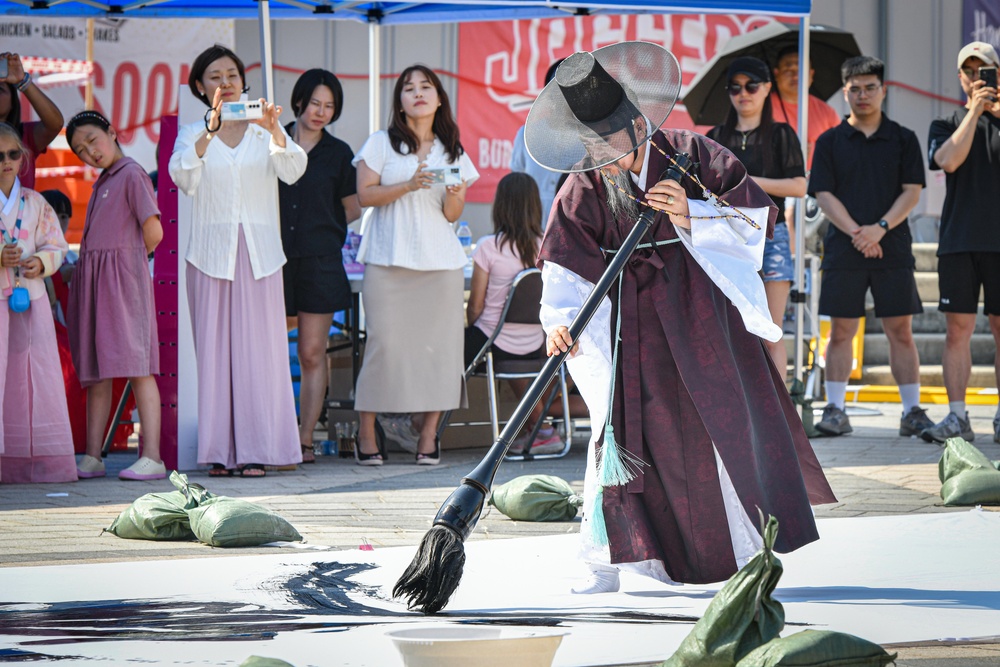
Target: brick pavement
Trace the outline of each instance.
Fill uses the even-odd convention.
[[[410,454],[392,452],[388,463],[380,468],[360,468],[348,460],[326,457],[294,471],[270,472],[262,479],[210,478],[201,471],[190,476],[215,493],[257,501],[281,513],[312,543],[352,550],[366,538],[375,548],[416,544],[427,530],[436,511],[462,477],[479,461],[484,450],[445,451],[441,466],[415,467]],[[0,566],[9,567],[50,564],[195,557],[221,557],[274,552],[269,549],[222,550],[198,544],[123,540],[101,532],[126,505],[143,493],[173,489],[168,482],[120,482],[114,475],[132,461],[135,453],[115,453],[108,458],[109,477],[59,485],[0,485]],[[967,510],[940,506],[937,464],[942,449],[918,439],[897,436],[899,404],[864,404],[882,414],[852,416],[853,435],[813,440],[814,447],[840,502],[817,508],[817,517],[852,517]],[[1000,664],[1000,643],[902,648],[899,665],[906,667],[970,667]],[[495,539],[577,532],[580,522],[556,523],[515,522],[494,511],[483,517],[472,539]],[[526,473],[556,474],[582,489],[584,447],[580,445],[564,459],[525,463],[505,463],[498,474],[497,484]],[[991,459],[1000,459],[1000,444],[992,443],[993,406],[970,406],[973,428],[979,436],[975,444]],[[930,411],[932,419],[941,419],[948,408],[935,405]]]

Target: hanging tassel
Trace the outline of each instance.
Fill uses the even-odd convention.
[[[645,463],[617,444],[612,424],[606,423],[604,442],[600,449],[598,460],[597,481],[602,487],[611,486],[621,486],[626,484],[637,477],[639,467]]]
[[[590,529],[590,536],[593,544],[600,547],[607,546],[609,542],[603,508],[603,487],[598,487],[595,497],[593,507],[588,518]]]

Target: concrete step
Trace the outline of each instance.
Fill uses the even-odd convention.
[[[914,275],[916,282],[918,292],[922,302],[938,302],[940,295],[938,283],[938,275],[936,272],[916,271]]]
[[[943,335],[946,331],[946,315],[938,310],[938,302],[926,302],[922,303],[925,312],[913,316],[912,325],[914,334],[923,333],[939,333]],[[880,334],[884,331],[881,320],[875,317],[873,308],[868,308],[866,312],[865,327],[865,334]],[[975,333],[990,333],[988,317],[979,312],[976,319]]]
[[[922,364],[937,364],[941,363],[945,340],[944,334],[929,334],[924,333],[913,335]],[[864,365],[881,365],[889,363],[889,345],[885,334],[866,334],[864,342]],[[996,349],[996,344],[991,334],[974,334],[971,341],[972,363],[976,365],[993,365]]]
[[[915,243],[912,244],[912,251],[915,258],[915,270],[918,272],[926,272],[937,273],[937,255],[938,243]]]
[[[896,385],[888,365],[865,365],[860,384],[881,385]],[[973,365],[969,387],[996,387],[996,379],[994,367],[991,363],[990,365]],[[942,366],[930,364],[926,365],[922,364],[920,370],[920,380],[922,387],[944,386]],[[852,383],[858,382],[852,379]]]

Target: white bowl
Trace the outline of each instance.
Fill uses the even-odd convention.
[[[394,642],[402,656],[406,667],[545,667],[550,667],[563,636],[569,633],[555,629],[546,629],[442,624],[434,626],[390,631],[386,633]]]

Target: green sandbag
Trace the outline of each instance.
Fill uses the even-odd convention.
[[[238,667],[294,667],[292,664],[279,659],[256,656],[251,656]]]
[[[265,507],[239,499],[220,496],[211,498],[188,512],[191,529],[196,537],[201,541],[212,546],[225,547],[255,546],[276,541],[301,541],[302,537],[295,528],[283,518]]]
[[[961,505],[1000,504],[1000,472],[992,462],[980,451],[961,437],[947,439],[942,457],[939,462],[939,478],[942,483],[941,496],[945,505]]]
[[[531,521],[566,521],[574,519],[583,502],[583,498],[575,494],[569,483],[559,477],[548,475],[524,475],[516,478],[494,489],[489,503],[497,507],[500,512],[514,520]]]
[[[894,661],[897,655],[887,653],[881,646],[850,634],[828,631],[805,630],[786,637],[775,639],[756,649],[740,660],[736,667],[883,667]]]
[[[172,492],[152,493],[141,496],[122,512],[106,530],[119,537],[129,539],[166,540],[182,541],[196,539],[190,527],[187,511],[195,507],[201,502],[213,496],[198,484],[189,483],[186,475],[173,471],[170,476],[170,481],[178,490]]]
[[[732,576],[715,596],[702,616],[674,654],[660,667],[732,667],[747,654],[778,636],[784,626],[784,611],[782,605],[771,597],[784,569],[772,551],[778,529],[778,520],[771,515],[763,532],[763,548],[738,572]]]

